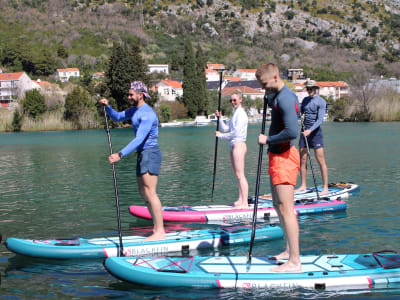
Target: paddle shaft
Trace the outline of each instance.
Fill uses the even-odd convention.
[[[216,169],[217,158],[218,146],[218,137],[216,137],[215,144],[214,160],[213,173],[212,193],[211,198],[213,198],[214,189],[215,185]],[[221,103],[222,83],[223,71],[220,71],[219,87],[218,100],[218,112],[220,112],[221,108]],[[217,120],[216,131],[219,131],[219,120],[220,118],[218,113],[217,116]]]
[[[315,177],[314,172],[311,156],[311,155],[308,143],[307,137],[303,135],[303,136],[305,140],[306,147],[308,155],[308,158],[310,165],[312,173],[313,180],[317,196],[317,199],[320,200],[320,198],[318,188],[317,186]],[[304,132],[304,126],[303,119],[301,119],[302,132]]]
[[[112,163],[112,167],[114,186],[116,205],[117,214],[118,228],[119,239],[120,245],[120,249],[119,256],[124,256],[123,251],[123,246],[121,228],[121,220],[120,215],[119,202],[118,191],[116,174],[115,167],[114,163]],[[108,121],[106,110],[104,105],[103,110],[104,108],[104,113],[106,124],[106,128],[108,139],[110,154],[110,155],[113,154],[111,139]]]
[[[259,144],[259,150],[258,165],[256,181],[255,196],[254,206],[253,211],[252,226],[252,230],[250,244],[248,254],[248,263],[251,262],[251,257],[253,245],[254,244],[255,232],[257,216],[258,201],[259,197],[259,188],[261,176],[262,163],[263,149],[263,144]],[[263,113],[262,122],[261,134],[265,134],[266,115],[267,107],[267,101],[268,103],[267,97],[264,97]]]

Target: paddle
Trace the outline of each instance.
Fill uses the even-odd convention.
[[[248,259],[247,263],[251,263],[251,257],[253,245],[254,244],[255,232],[257,216],[257,212],[259,193],[259,189],[261,174],[262,162],[263,148],[263,144],[259,144],[258,168],[257,171],[256,186],[254,204],[252,223],[252,231],[249,249],[248,254]],[[265,134],[266,113],[268,100],[267,96],[265,94],[264,99],[263,112],[262,123],[261,134]]]
[[[117,181],[114,163],[112,163],[112,167],[114,184],[115,195],[116,203],[117,214],[118,228],[120,247],[120,251],[119,256],[124,256],[123,251],[123,246],[121,228],[121,223],[120,214],[119,203],[118,192]],[[102,108],[104,109],[104,113],[106,124],[106,128],[108,139],[109,147],[110,151],[110,155],[113,154],[111,139],[110,134],[109,126],[105,106]]]
[[[307,137],[303,135],[305,142],[307,150],[308,156],[309,161],[312,173],[313,180],[316,191],[318,201],[320,198],[318,188],[317,186],[315,177],[313,167],[311,156],[308,143]],[[303,118],[301,118],[301,122],[302,132],[304,132],[304,122]]]
[[[213,172],[213,176],[212,193],[211,198],[213,198],[214,189],[215,185],[216,169],[217,156],[218,148],[218,137],[216,137],[215,143],[214,162]],[[221,109],[221,105],[222,81],[222,77],[224,69],[218,69],[219,75],[220,75],[219,80],[219,84],[218,103],[218,111],[219,113]],[[219,116],[217,113],[217,122],[216,131],[219,131]]]

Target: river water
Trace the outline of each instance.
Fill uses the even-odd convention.
[[[109,153],[106,132],[102,130],[20,133],[0,133],[0,232],[4,240],[9,237],[45,239],[50,238],[65,238],[79,235],[94,236],[98,234],[116,235],[117,225],[112,171],[107,159]],[[330,182],[350,181],[360,185],[361,191],[349,199],[347,212],[299,217],[301,252],[305,254],[322,253],[367,253],[380,250],[399,250],[400,240],[399,196],[400,192],[400,123],[328,123],[323,124],[326,156]],[[111,276],[103,268],[101,260],[56,261],[16,256],[0,244],[0,299],[92,299],[96,298],[129,299],[210,299],[268,298],[273,297],[311,299],[337,297],[395,298],[400,296],[400,285],[388,289],[335,292],[298,290],[290,291],[190,289],[181,288],[169,289],[152,288],[124,283]],[[213,201],[211,197],[212,175],[215,142],[213,126],[208,127],[160,128],[159,144],[163,154],[162,170],[159,178],[158,193],[165,206],[212,204],[229,204],[236,200],[237,190],[229,158],[229,147],[226,141],[219,141],[216,183]],[[151,221],[136,219],[127,212],[131,204],[144,205],[137,192],[135,173],[136,155],[132,154],[116,165],[123,234],[147,234],[151,228]],[[260,129],[259,125],[249,125],[246,170],[251,195],[254,194],[259,146],[256,142]],[[273,255],[282,250],[283,240],[257,243],[253,249],[253,256]],[[247,255],[248,245],[209,250],[193,251],[192,255]],[[114,151],[120,150],[134,136],[131,129],[111,130]],[[167,224],[168,231],[183,228],[206,228],[217,225],[201,224]],[[265,155],[260,192],[269,192]],[[316,167],[316,176],[320,183],[320,173]],[[307,183],[313,184],[310,171]],[[318,165],[314,159],[314,168]]]

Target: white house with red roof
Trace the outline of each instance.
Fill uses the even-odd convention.
[[[319,86],[319,95],[325,97],[329,99],[336,100],[349,95],[349,88],[346,82],[342,81],[317,81],[317,85]],[[307,94],[305,84],[295,84],[296,94],[297,95],[300,102],[306,97],[309,95]]]
[[[72,77],[80,77],[80,72],[78,68],[67,68],[63,69],[57,69],[56,72],[56,78],[62,82],[67,82]]]
[[[18,72],[14,73],[0,73],[0,107],[12,107],[17,105],[17,99],[25,97],[25,92],[29,90],[36,89],[40,89],[40,85],[31,80],[29,76],[24,72]]]
[[[245,81],[256,80],[256,76],[255,76],[257,69],[240,69],[236,71],[233,74],[234,77],[238,77]]]
[[[206,77],[206,81],[218,81],[220,80],[219,76],[220,77],[218,70],[224,70],[225,68],[226,67],[222,64],[215,64],[207,63],[206,69],[205,72]]]
[[[232,87],[225,87],[222,91],[222,96],[230,96],[233,94],[240,92],[242,96],[254,100],[258,98],[263,98],[265,93],[263,91],[259,90],[246,86],[234,86]]]
[[[159,96],[160,101],[172,101],[170,102],[176,101],[177,96],[182,97],[183,95],[183,90],[182,83],[179,81],[173,80],[167,79],[169,80],[162,80],[155,84],[151,89],[156,90]]]

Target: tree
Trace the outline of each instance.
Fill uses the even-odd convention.
[[[196,101],[198,90],[196,90],[197,84],[196,79],[197,81],[196,62],[194,53],[190,39],[188,38],[185,43],[184,61],[183,80],[183,101],[188,110],[188,116],[193,117],[197,116],[198,108],[196,104]]]
[[[22,102],[23,109],[24,113],[35,119],[41,116],[46,110],[45,97],[42,95],[40,93],[37,89],[32,89],[34,90],[30,90],[25,93],[25,97]]]
[[[197,106],[197,113],[200,114],[207,110],[208,99],[207,98],[207,93],[206,76],[205,72],[206,64],[206,60],[201,47],[199,43],[196,55],[197,77],[197,78],[196,82],[198,87]]]
[[[20,112],[16,109],[14,112],[11,127],[12,131],[17,132],[19,132],[21,129],[22,125],[23,115],[19,113]]]
[[[160,122],[168,122],[170,118],[171,114],[171,111],[169,106],[165,104],[161,104],[159,108],[159,114]]]
[[[95,107],[87,92],[77,85],[66,97],[65,102],[64,109],[65,107],[64,114],[64,119],[74,122],[80,129],[81,127],[80,117],[93,111],[94,111]]]
[[[356,111],[353,113],[353,117],[358,121],[370,121],[372,116],[371,111],[371,105],[376,97],[376,89],[377,91],[376,81],[370,81],[371,75],[366,69],[361,71],[356,73],[349,81],[350,89],[351,93],[350,94],[354,101],[354,106],[356,107]]]
[[[111,96],[116,100],[118,110],[124,110],[130,107],[128,96],[128,90],[132,81],[143,81],[150,89],[150,78],[147,74],[147,66],[142,57],[140,48],[136,44],[130,45],[126,44],[122,46],[118,44],[114,44],[108,65],[108,68],[105,73],[106,83],[110,91]]]

